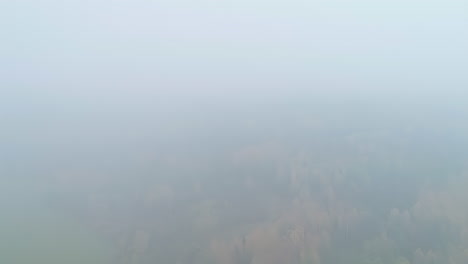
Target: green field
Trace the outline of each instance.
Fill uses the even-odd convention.
[[[102,264],[111,263],[112,249],[108,243],[98,237],[85,227],[79,224],[71,219],[58,214],[49,209],[38,208],[21,211],[22,208],[16,208],[3,211],[0,220],[0,263],[17,264],[31,264],[36,263],[59,264]]]

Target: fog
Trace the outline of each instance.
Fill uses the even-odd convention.
[[[468,3],[458,0],[360,1],[328,0],[306,1],[222,0],[96,1],[19,0],[0,2],[0,222],[0,263],[11,264],[47,263],[136,264],[465,264],[468,260],[468,107]]]

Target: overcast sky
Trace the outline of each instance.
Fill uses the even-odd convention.
[[[390,1],[346,0],[287,1],[243,0],[230,1],[148,0],[127,1],[119,0],[42,0],[0,1],[0,30],[2,37],[0,44],[0,105],[4,142],[31,142],[37,135],[67,138],[65,130],[87,132],[90,137],[96,136],[94,128],[101,126],[111,131],[119,127],[139,127],[134,130],[146,131],[148,118],[169,120],[177,115],[187,121],[181,110],[199,97],[204,102],[223,104],[236,96],[248,100],[284,100],[287,93],[290,105],[299,100],[307,101],[311,93],[328,93],[334,99],[349,97],[383,98],[388,101],[405,98],[411,101],[448,99],[449,104],[461,99],[468,84],[468,4],[461,0],[394,0]],[[163,105],[172,105],[171,110],[159,111]]]
[[[402,89],[429,86],[467,87],[468,4],[461,0],[414,0],[372,1],[320,0],[316,1],[216,0],[146,0],[128,1],[118,0],[70,1],[48,0],[18,0],[0,2],[0,26],[2,34],[0,65],[2,89],[17,89],[21,87],[30,89],[101,90],[105,92],[153,90],[166,91],[173,89],[195,90],[200,91],[209,87],[221,91],[249,88],[273,87],[309,89],[325,89],[332,87],[343,89]]]

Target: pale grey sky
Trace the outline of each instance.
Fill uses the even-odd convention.
[[[61,90],[104,89],[105,93],[120,90],[167,90],[178,88],[201,91],[203,87],[212,86],[222,91],[246,88],[279,86],[283,88],[323,89],[327,87],[385,89],[411,89],[432,85],[435,89],[467,85],[468,38],[467,3],[461,0],[357,1],[335,0],[304,1],[300,0],[285,1],[245,0],[235,1],[189,0],[129,1],[116,0],[72,1],[47,0],[41,1],[19,0],[0,2],[0,16],[2,36],[0,65],[3,89],[16,89],[21,86],[38,89],[52,88]]]

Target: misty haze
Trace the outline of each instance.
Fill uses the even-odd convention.
[[[21,0],[0,2],[0,236],[0,264],[467,264],[468,259],[468,3],[460,0],[359,1],[329,0],[237,0],[147,0],[45,1]]]

